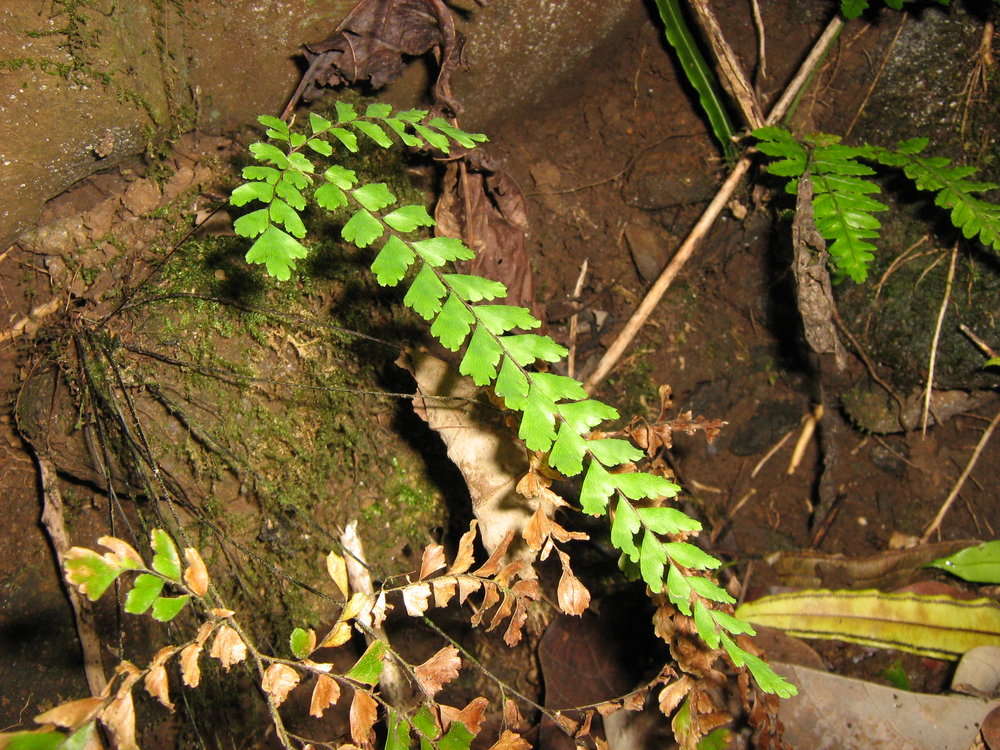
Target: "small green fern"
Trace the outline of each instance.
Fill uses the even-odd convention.
[[[927,145],[927,139],[914,139],[902,142],[893,150],[869,145],[853,147],[841,144],[838,136],[823,134],[808,136],[800,141],[784,128],[771,126],[755,130],[759,151],[775,159],[766,166],[771,175],[790,178],[785,187],[787,193],[796,194],[798,179],[806,173],[811,177],[814,190],[813,205],[816,228],[829,243],[830,262],[838,277],[848,277],[859,283],[865,281],[876,247],[872,241],[878,238],[881,224],[874,213],[886,210],[887,206],[870,196],[880,193],[880,186],[870,178],[876,172],[867,162],[900,169],[919,189],[937,193],[935,203],[949,210],[950,221],[968,239],[977,238],[985,245],[1000,251],[1000,206],[985,201],[972,194],[997,188],[996,184],[966,179],[977,171],[975,167],[953,166],[948,158],[921,156]]]
[[[239,207],[256,200],[264,206],[239,218],[233,226],[239,235],[256,239],[246,256],[249,262],[262,263],[275,278],[287,280],[296,260],[306,256],[305,228],[298,213],[308,204],[303,189],[316,181],[315,202],[327,210],[347,209],[351,215],[342,228],[342,239],[361,248],[382,242],[371,268],[380,286],[395,286],[410,278],[403,302],[431,324],[430,333],[452,352],[465,348],[459,370],[480,386],[491,386],[507,407],[521,414],[519,436],[530,450],[548,453],[548,465],[569,477],[584,474],[580,503],[585,514],[611,516],[611,540],[654,593],[664,591],[679,611],[694,617],[699,633],[710,646],[724,648],[736,664],[748,667],[763,690],[785,696],[795,694],[794,687],[736,644],[732,636],[752,632],[750,626],[725,612],[707,607],[706,602],[733,604],[732,596],[710,580],[687,572],[716,569],[721,562],[683,539],[702,525],[675,508],[637,508],[632,501],[675,497],[680,488],[660,476],[638,472],[614,473],[613,468],[642,459],[642,452],[626,440],[588,436],[601,422],[619,417],[614,407],[588,397],[581,383],[570,377],[529,369],[536,361],[558,362],[568,351],[548,337],[527,332],[541,325],[528,309],[492,302],[507,295],[505,286],[489,279],[447,271],[449,261],[473,259],[474,253],[458,239],[445,237],[419,239],[411,234],[435,223],[422,205],[396,206],[397,199],[383,183],[360,184],[354,172],[334,163],[322,171],[302,152],[307,148],[325,158],[334,152],[329,135],[350,151],[357,148],[356,130],[384,149],[394,145],[388,131],[407,146],[428,147],[447,152],[452,142],[469,149],[486,139],[484,135],[466,133],[418,109],[394,114],[387,104],[371,104],[362,117],[349,105],[337,104],[338,123],[310,114],[310,136],[294,132],[274,117],[260,117],[269,141],[251,145],[251,154],[264,165],[245,167],[243,174],[248,182],[234,190],[231,201]]]

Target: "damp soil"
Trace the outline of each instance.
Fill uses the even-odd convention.
[[[753,596],[781,584],[760,564],[751,576],[751,563],[779,551],[810,550],[856,558],[886,550],[898,537],[920,536],[961,473],[998,405],[989,403],[927,430],[876,434],[858,430],[843,413],[825,414],[837,462],[826,468],[818,439],[809,440],[796,464],[790,460],[804,420],[818,402],[817,377],[807,357],[793,303],[783,225],[760,193],[743,189],[685,268],[597,395],[629,417],[657,418],[661,385],[671,387],[674,414],[688,411],[728,422],[719,439],[708,445],[700,435],[678,437],[668,462],[685,489],[684,507],[706,524],[699,542],[727,560]],[[574,349],[575,376],[587,376],[721,183],[726,168],[653,25],[645,20],[625,29],[544,103],[495,122],[489,132],[496,151],[527,197],[531,230],[527,246],[549,334]],[[4,511],[0,519],[0,727],[25,722],[39,710],[86,692],[73,622],[49,544],[39,524],[41,494],[32,452],[14,425],[17,396],[58,330],[66,330],[81,299],[95,304],[114,299],[115,288],[66,292],[60,270],[39,247],[16,244],[0,253],[0,318],[6,327],[29,318],[23,334],[0,345],[0,383],[4,384],[0,434],[0,468]],[[356,431],[377,430],[375,448],[348,441],[335,446],[341,470],[322,492],[359,496],[362,507],[378,506],[385,491],[396,493],[403,515],[454,494],[456,481],[403,401],[373,399]],[[799,107],[798,120],[818,129],[844,130],[867,104],[857,80],[870,80],[897,29],[884,18],[844,39]],[[984,450],[941,528],[941,539],[991,539],[1000,527],[1000,444],[995,439]],[[181,145],[185,155],[156,166],[168,171],[209,169],[177,193],[187,220],[214,207],[235,178],[238,146],[193,135]],[[313,321],[360,322],[343,311],[378,309],[372,331],[399,338],[410,322],[398,320],[373,285],[337,277],[359,263],[331,261],[315,271],[330,286],[311,286]],[[828,668],[883,682],[887,669],[899,663],[914,687],[941,689],[948,668],[890,652],[813,643]],[[151,179],[151,165],[137,163],[111,174],[98,176],[50,205],[42,224],[88,214],[112,196],[141,200],[139,181]],[[786,42],[769,48],[767,73],[757,84],[773,98],[821,27],[823,19],[793,15],[766,17],[770,36]],[[107,532],[108,499],[96,478],[65,475],[62,484],[73,540],[87,540]],[[461,529],[468,512],[434,515],[381,558],[388,574],[412,569],[421,545]],[[157,242],[161,253],[190,241],[166,220],[115,250],[115,264],[135,261],[143,271],[153,267],[144,255]],[[274,357],[306,361],[308,342],[320,335],[303,325],[289,338],[272,328],[262,346]],[[284,513],[271,537],[260,525],[242,531],[246,543],[281,545],[280,535],[299,533],[298,514],[321,513],[312,507]],[[523,676],[537,691],[540,679],[522,664],[531,657],[492,648],[498,671]],[[823,470],[835,478],[836,504],[821,518],[816,515],[817,490]],[[385,353],[369,380],[387,391],[405,388]],[[726,29],[745,60],[754,59],[752,29]],[[404,464],[371,480],[372,456],[390,453]],[[868,382],[865,365],[851,355],[845,382]],[[232,278],[236,268],[227,259],[208,270],[217,282]],[[169,746],[177,739],[163,726],[146,747]],[[106,235],[137,219],[118,212],[109,220]],[[370,367],[363,349],[352,351],[352,367]],[[946,267],[929,254],[927,278]],[[588,267],[580,295],[572,294],[584,264]],[[570,338],[569,321],[574,312],[579,323],[575,339]],[[335,513],[321,519],[332,526],[344,519]],[[158,330],[158,346],[168,346],[171,337]],[[427,647],[417,635],[415,653]]]

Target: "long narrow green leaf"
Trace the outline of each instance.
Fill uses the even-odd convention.
[[[666,38],[675,51],[690,85],[697,91],[700,103],[708,119],[714,135],[719,142],[727,159],[735,158],[736,151],[732,140],[734,128],[726,110],[725,104],[715,82],[715,76],[699,50],[683,16],[679,0],[655,0],[663,23]]]
[[[954,660],[967,651],[979,645],[1000,646],[1000,606],[990,599],[958,600],[944,595],[924,596],[910,593],[890,594],[876,591],[828,590],[807,590],[766,597],[741,605],[736,611],[736,617],[755,624],[780,628],[791,634],[802,637],[841,640],[884,648],[890,648],[940,659]]]

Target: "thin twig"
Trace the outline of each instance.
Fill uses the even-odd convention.
[[[571,316],[569,322],[569,351],[567,361],[567,375],[571,378],[575,376],[575,363],[576,347],[579,313],[575,311]],[[589,259],[585,259],[582,264],[573,292],[573,299],[578,301],[582,293],[589,265]]]
[[[605,353],[584,386],[591,393],[615,366],[687,261],[703,239],[749,169],[751,157],[744,155],[735,164],[730,174],[670,262],[653,285],[616,339]],[[773,124],[781,119],[825,53],[827,48],[843,27],[843,21],[835,17],[820,37],[795,76],[767,117],[767,124]]]
[[[750,0],[758,47],[758,63],[754,75],[754,83],[759,95],[761,83],[766,76],[766,58],[765,27],[759,3],[759,0]]]
[[[788,440],[794,432],[794,430],[790,430],[774,444],[770,450],[765,454],[755,466],[750,475],[751,478],[755,478],[763,467],[781,448]]]
[[[967,326],[964,324],[959,324],[959,330],[966,336],[989,358],[996,358],[1000,355],[986,342],[976,334]]]
[[[951,293],[954,278],[958,247],[957,242],[952,250],[944,295],[939,309],[931,345],[921,419],[921,434],[925,436],[928,422],[936,361],[941,329]],[[941,420],[937,418],[939,425]]]
[[[976,463],[986,444],[1000,420],[1000,412],[999,410],[981,437],[961,474],[933,520],[927,527],[921,538],[921,543],[927,543],[931,535],[939,529],[944,517],[950,508]]]
[[[794,474],[798,467],[809,443],[815,431],[816,426],[823,417],[824,409],[823,404],[816,404],[813,410],[802,419],[802,430],[796,443],[793,450],[786,473],[790,475]]]
[[[736,102],[745,121],[753,130],[764,125],[764,117],[761,106],[755,91],[749,82],[736,55],[725,38],[718,21],[707,0],[690,0],[690,5],[698,19],[715,56],[722,83]]]
[[[89,602],[83,600],[75,587],[65,585],[73,612],[84,661],[84,670],[91,696],[100,696],[108,683],[104,673],[101,658],[101,641],[96,632],[93,609]],[[56,471],[51,461],[32,447],[38,466],[43,499],[43,508],[41,520],[54,550],[60,571],[65,570],[65,556],[70,547],[64,521],[62,497],[58,487]]]

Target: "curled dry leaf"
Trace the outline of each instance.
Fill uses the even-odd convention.
[[[261,685],[263,690],[272,700],[275,706],[280,706],[285,700],[292,689],[298,684],[300,677],[297,671],[288,665],[273,662],[264,672]]]
[[[180,656],[180,663],[182,679],[185,685],[192,688],[198,687],[200,683],[200,673],[199,658],[203,647],[198,643],[193,643],[182,649]]]
[[[659,707],[664,716],[670,717],[676,708],[687,695],[692,687],[692,682],[690,676],[684,676],[679,679],[669,684],[663,688],[659,694],[658,699]]]
[[[415,617],[423,615],[426,611],[429,605],[428,601],[430,596],[430,586],[426,583],[420,583],[416,584],[410,584],[403,589],[403,600],[406,611],[409,615]]]
[[[485,711],[488,706],[488,699],[481,696],[472,700],[462,710],[443,704],[439,704],[442,721],[446,728],[451,723],[456,721],[461,723],[474,735],[480,732],[485,715]]]
[[[441,690],[444,685],[458,677],[461,667],[461,661],[458,650],[453,646],[447,646],[437,651],[434,655],[414,669],[414,676],[421,689],[431,698]]]
[[[361,0],[342,21],[332,36],[320,42],[306,45],[305,56],[309,65],[281,118],[286,118],[300,101],[310,102],[318,97],[322,87],[369,82],[373,89],[378,89],[396,79],[404,70],[404,56],[420,56],[433,51],[438,64],[438,76],[434,86],[435,101],[448,107],[457,115],[461,109],[451,94],[449,78],[459,58],[460,44],[451,13],[442,0]]]
[[[90,697],[61,704],[36,716],[33,720],[39,724],[51,724],[72,730],[76,729],[92,719],[104,704],[104,699],[100,697]]]
[[[439,544],[430,544],[423,550],[421,565],[419,573],[418,580],[423,580],[446,565],[446,560],[443,546]]]
[[[531,744],[522,737],[514,732],[509,730],[504,730],[497,742],[488,750],[530,750]]]
[[[517,645],[521,639],[523,634],[523,627],[527,619],[527,609],[522,599],[518,600],[503,637],[504,642],[511,648]]]
[[[221,619],[225,619],[233,616],[235,613],[233,610],[225,608],[211,608],[208,613],[213,617]]]
[[[184,549],[185,559],[188,565],[183,574],[183,579],[186,586],[198,597],[203,597],[207,593],[209,582],[209,576],[205,563],[196,548],[188,547]]]
[[[235,630],[227,625],[222,625],[218,630],[210,652],[210,656],[219,660],[226,671],[233,665],[246,659],[247,649],[246,645]]]
[[[505,698],[503,704],[503,725],[518,728],[522,727],[524,720],[519,710],[515,701],[509,698]]]
[[[477,530],[477,519],[472,519],[469,530],[463,534],[460,540],[457,553],[454,561],[448,572],[451,574],[459,574],[467,572],[474,562],[474,546]]]
[[[590,594],[586,588],[572,572],[568,555],[557,549],[562,566],[562,573],[557,590],[558,603],[561,610],[567,614],[579,616],[586,610],[590,602]]]
[[[333,581],[340,591],[343,597],[347,598],[350,594],[346,561],[342,556],[333,551],[326,556],[326,564],[328,573]]]
[[[168,677],[164,665],[155,665],[150,667],[144,678],[144,686],[147,692],[172,712],[174,711],[174,706],[169,698],[169,688]]]
[[[120,689],[115,698],[100,711],[99,717],[111,736],[112,746],[117,750],[140,750],[135,737],[135,713],[131,691]]]
[[[202,623],[197,632],[195,639],[195,643],[202,647],[218,623],[213,621],[207,621]]]
[[[133,547],[124,541],[116,537],[108,536],[102,536],[97,540],[99,544],[111,550],[112,556],[107,555],[103,556],[111,563],[120,566],[127,561],[139,567],[145,567],[141,557]]]
[[[337,681],[327,675],[323,674],[318,676],[317,680],[312,693],[309,712],[310,716],[320,719],[327,708],[336,704],[340,696],[340,687]]]
[[[377,717],[377,702],[365,691],[355,688],[354,695],[350,709],[349,716],[351,736],[354,742],[361,747],[371,747],[373,736],[372,729]]]
[[[349,623],[341,621],[337,623],[324,638],[320,644],[320,648],[333,648],[338,647],[350,640],[352,633],[352,629]]]
[[[551,521],[539,507],[528,521],[523,530],[522,535],[526,543],[530,549],[537,551],[541,549],[544,542],[548,536]]]
[[[473,575],[485,578],[494,575],[500,568],[506,557],[507,550],[515,535],[515,531],[513,529],[507,532],[507,533],[494,550],[487,561],[478,569],[472,573]]]

